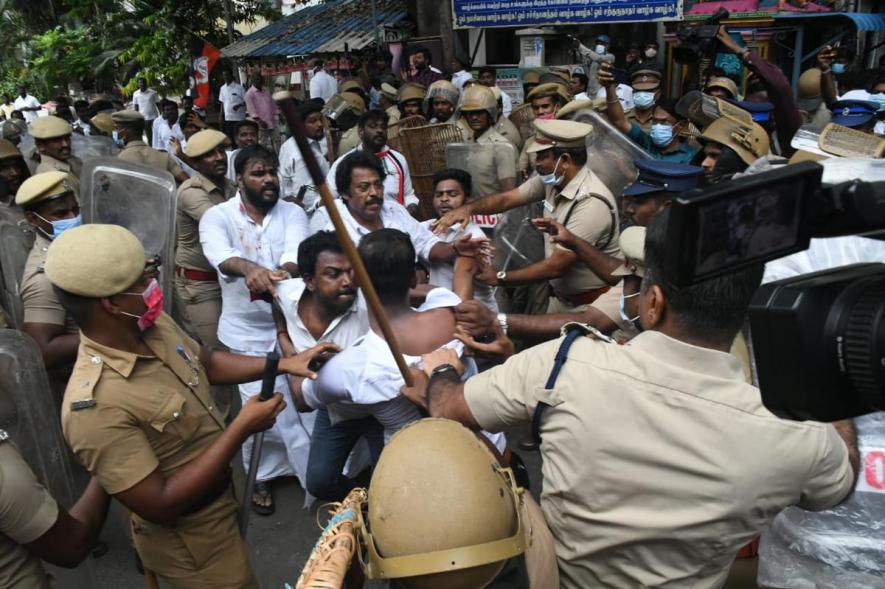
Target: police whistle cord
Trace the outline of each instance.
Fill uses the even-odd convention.
[[[241,500],[239,518],[241,536],[245,537],[251,510],[251,500],[257,474],[265,432],[261,431],[254,435],[248,471]],[[262,402],[269,400],[273,395],[280,356],[275,350],[267,354],[262,380],[262,384],[258,400]]]
[[[274,98],[285,119],[312,179],[335,229],[336,234],[354,271],[357,281],[365,296],[369,309],[377,321],[406,385],[413,386],[413,380],[377,294],[354,244],[343,222],[331,192],[317,163],[314,153],[308,144],[303,122],[298,114],[297,107],[293,99],[286,93],[284,98],[275,94]]]

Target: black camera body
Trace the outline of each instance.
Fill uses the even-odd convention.
[[[716,37],[721,22],[729,17],[729,11],[721,7],[717,12],[698,24],[691,25],[683,24],[677,28],[676,35],[679,41],[673,50],[673,57],[676,62],[683,65],[696,63],[705,57],[712,58],[716,51],[717,43]]]

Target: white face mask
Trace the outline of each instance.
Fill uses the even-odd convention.
[[[594,51],[598,54],[605,54],[606,52],[606,48],[605,46],[601,44],[597,44],[595,47]]]
[[[644,53],[646,57],[650,59],[656,57],[657,53],[657,50],[652,48],[647,48]]]

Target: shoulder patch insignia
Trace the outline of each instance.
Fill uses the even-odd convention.
[[[616,344],[617,342],[612,338],[604,334],[594,327],[580,322],[568,322],[560,329],[561,336],[565,336],[570,331],[574,328],[577,328],[584,332],[584,335],[589,338],[599,340],[608,343]]]

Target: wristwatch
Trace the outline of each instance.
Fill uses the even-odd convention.
[[[498,313],[496,317],[498,324],[502,330],[506,336],[508,332],[508,326],[507,315],[504,313]]]
[[[450,371],[454,371],[457,375],[457,370],[453,365],[449,363],[445,363],[438,366],[433,369],[431,373],[431,378],[432,378],[438,375]]]
[[[503,285],[503,284],[506,279],[507,272],[502,270],[502,271],[497,272],[496,276],[497,280],[498,285]]]

